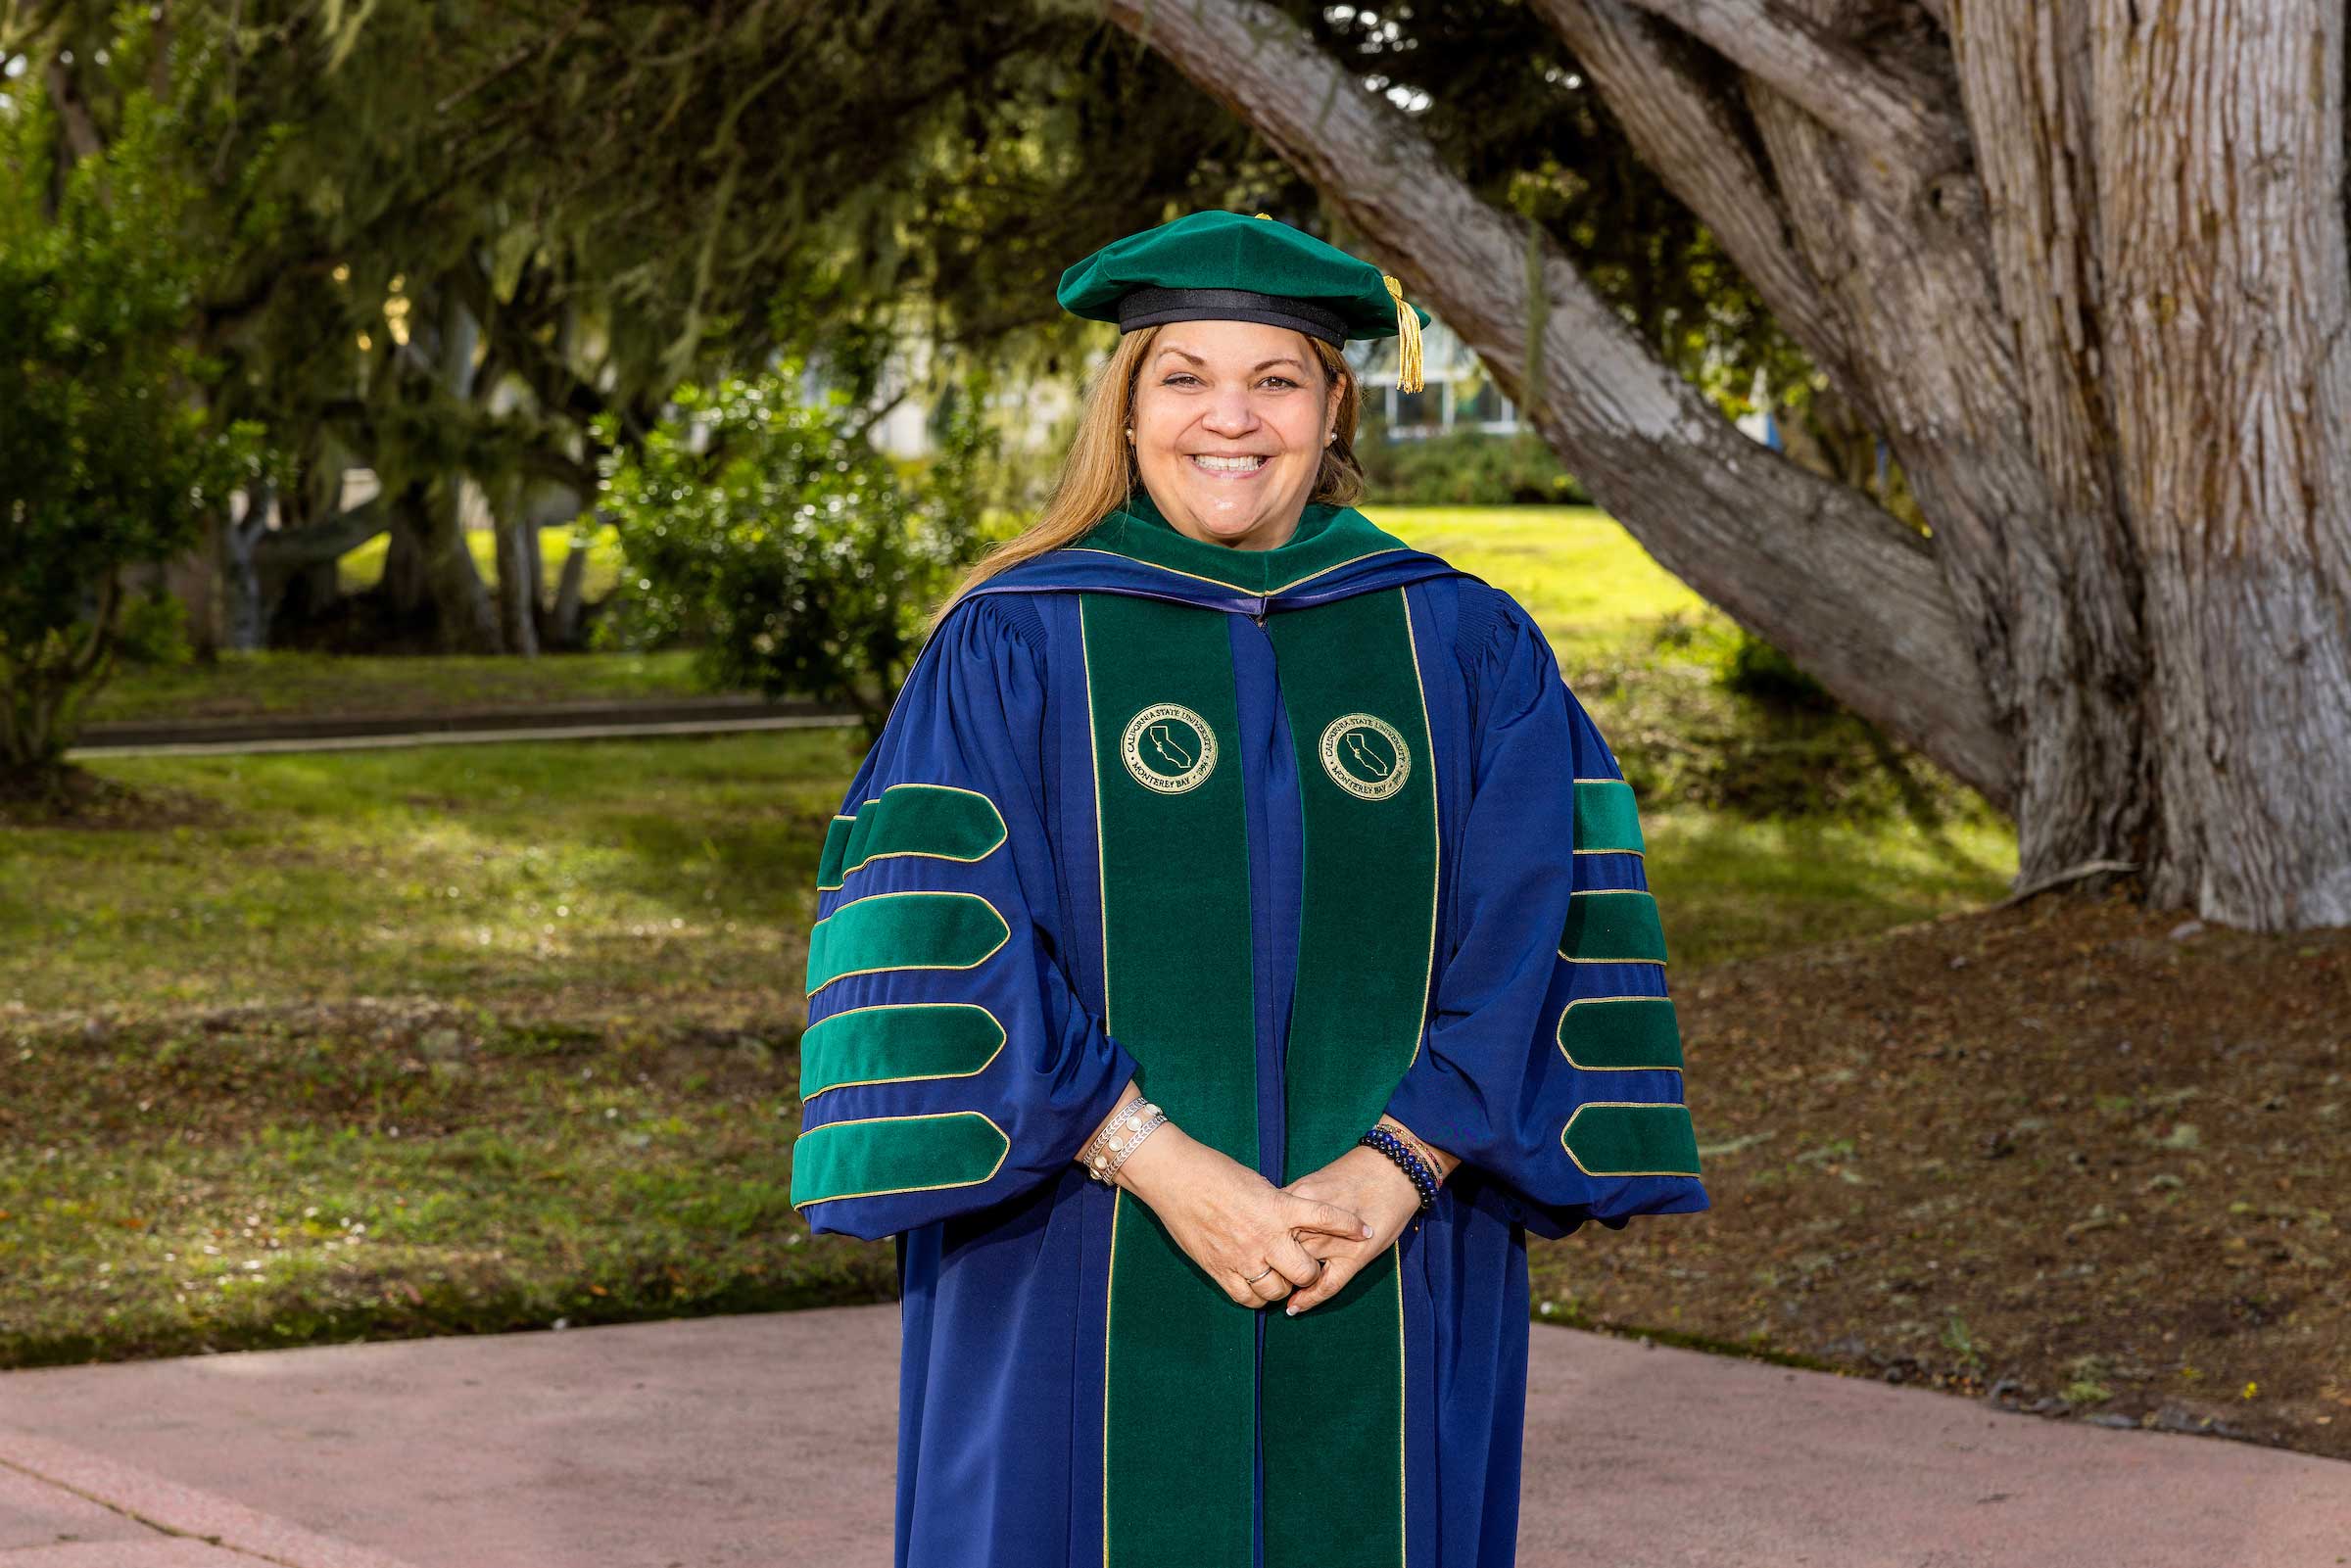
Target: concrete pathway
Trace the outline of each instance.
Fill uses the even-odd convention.
[[[610,1568],[855,1567],[889,1563],[897,1308],[871,1307],[531,1334],[300,1350],[0,1374],[0,1568]],[[1952,1397],[1535,1326],[1519,1564],[1528,1568],[2326,1568],[2351,1562],[2351,1465],[2208,1439],[2092,1428],[2005,1413]]]

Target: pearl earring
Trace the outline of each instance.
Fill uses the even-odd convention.
[[[1131,426],[1128,426],[1125,430],[1125,435],[1128,440],[1132,441],[1134,436],[1133,430]]]

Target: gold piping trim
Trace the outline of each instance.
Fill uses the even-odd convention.
[[[902,782],[885,787],[882,796],[869,797],[862,805],[878,804],[890,791],[902,788],[933,789],[973,795],[987,804],[999,827],[999,839],[979,855],[967,857],[928,851],[909,850],[871,855],[851,866],[844,866],[841,881],[830,884],[818,881],[819,892],[840,890],[845,884],[846,877],[876,861],[893,858],[933,858],[955,863],[976,864],[986,859],[1009,840],[1008,827],[998,807],[986,793],[961,786],[920,782]],[[837,813],[833,820],[857,821],[857,816],[843,817]]]
[[[1399,1331],[1398,1438],[1398,1499],[1400,1545],[1398,1568],[1409,1568],[1410,1556],[1408,1469],[1407,1464],[1408,1426],[1408,1361],[1402,1278],[1401,1242],[1390,1243],[1396,1265],[1394,1271],[1397,1289],[1397,1316]]]
[[[1115,1259],[1119,1213],[1123,1192],[1114,1188],[1109,1259],[1106,1273],[1104,1329],[1105,1349],[1103,1370],[1101,1459],[1102,1493],[1101,1508],[1103,1568],[1109,1568],[1110,1554],[1108,1508],[1108,1436],[1110,1417],[1111,1358],[1115,1342],[1111,1330],[1111,1296],[1115,1286]]]
[[[1668,961],[1638,958],[1587,958],[1570,955],[1561,947],[1558,952],[1559,959],[1571,964],[1634,964],[1647,965],[1663,969]],[[1655,898],[1647,888],[1597,888],[1576,890],[1570,894],[1571,899],[1594,896],[1618,895],[1632,895]]]
[[[1008,1039],[1008,1033],[1000,1020],[988,1008],[973,1003],[885,1003],[865,1005],[832,1014],[803,1029],[802,1040],[825,1023],[859,1013],[878,1011],[905,1012],[920,1009],[953,1008],[982,1013],[999,1029],[999,1042],[980,1066],[964,1072],[918,1074],[861,1080],[847,1080],[827,1086],[801,1099],[803,1107],[824,1094],[840,1088],[948,1079],[974,1076],[983,1071],[999,1056]]]
[[[1422,720],[1422,736],[1430,758],[1429,791],[1431,800],[1432,873],[1430,911],[1429,953],[1424,969],[1423,1000],[1420,1019],[1416,1026],[1412,1056],[1408,1060],[1407,1072],[1416,1064],[1428,1023],[1429,1005],[1435,982],[1435,956],[1438,944],[1442,879],[1442,833],[1432,723],[1428,716],[1424,681],[1417,658],[1416,636],[1413,628],[1412,605],[1407,588],[1399,586],[1396,591],[1402,605],[1408,637],[1408,652],[1415,678]]]
[[[1103,991],[1103,1025],[1106,1036],[1110,1029],[1110,979],[1107,943],[1108,922],[1105,853],[1102,835],[1100,737],[1096,724],[1090,671],[1090,650],[1086,631],[1086,596],[1080,594],[1079,603],[1082,677],[1086,697],[1090,769],[1092,774],[1097,843],[1098,924],[1101,933],[1101,968]],[[1112,1333],[1112,1298],[1115,1292],[1115,1257],[1122,1193],[1114,1184],[1109,1256],[1105,1275],[1104,1343],[1101,1436],[1101,1494],[1102,1568],[1110,1568],[1110,1543],[1108,1509],[1111,1361],[1115,1342]]]
[[[815,928],[832,920],[844,910],[863,903],[901,897],[961,898],[980,902],[996,917],[1005,930],[993,947],[969,964],[933,964],[889,965],[846,972],[832,976],[805,993],[809,998],[839,980],[861,974],[919,971],[957,972],[975,969],[1003,948],[1009,941],[1011,930],[1008,921],[984,895],[969,892],[914,889],[866,895],[838,905],[833,913],[814,923],[810,929],[810,939],[813,944]]]
[[[1271,597],[1346,566],[1383,554],[1410,552],[1412,546],[1399,545],[1358,555],[1261,592],[1247,586],[1170,566],[1095,546],[1071,546],[1064,548],[1080,552],[1100,553],[1258,597]]]
[[[1098,924],[1101,930],[1101,951],[1100,966],[1103,988],[1103,1028],[1107,1035],[1111,1029],[1110,978],[1107,942],[1108,918],[1106,873],[1106,853],[1102,829],[1100,736],[1095,718],[1090,676],[1090,650],[1086,634],[1084,596],[1080,594],[1079,612],[1080,630],[1081,671],[1085,686],[1097,841]]]
[[[820,849],[820,862],[819,879],[815,887],[821,896],[822,892],[839,890],[843,883],[825,884],[821,879],[821,846]],[[847,822],[853,825],[857,819],[854,814],[834,813],[830,822]],[[844,837],[844,860],[846,841]],[[828,823],[828,834],[831,827]]]
[[[1598,1108],[1681,1109],[1688,1115],[1687,1102],[1618,1102],[1591,1101],[1580,1105],[1563,1125],[1559,1139],[1560,1147],[1581,1173],[1600,1179],[1641,1176],[1670,1176],[1697,1179],[1692,1172],[1685,1170],[1594,1171],[1583,1165],[1567,1143],[1567,1135],[1576,1119],[1586,1111]]]
[[[1573,849],[1571,855],[1626,854],[1645,860],[1645,850],[1615,849]],[[1603,776],[1599,777],[1573,777],[1570,784],[1584,783],[1624,784],[1630,790],[1629,783],[1620,777],[1612,778]],[[1636,800],[1636,813],[1639,808]]]
[[[1674,1067],[1605,1067],[1588,1065],[1577,1061],[1568,1050],[1564,1039],[1568,1017],[1575,1006],[1599,1003],[1633,1001],[1671,1001],[1670,997],[1654,994],[1635,993],[1631,994],[1571,999],[1564,1007],[1555,1030],[1555,1039],[1568,1064],[1579,1070],[1595,1072],[1665,1071],[1682,1072],[1686,1069]]]
[[[804,1128],[799,1137],[803,1139],[835,1127],[897,1120],[937,1120],[955,1117],[977,1117],[994,1130],[1005,1145],[994,1165],[984,1175],[971,1181],[932,1183],[923,1185],[850,1193],[833,1194],[792,1205],[797,1211],[813,1204],[850,1198],[861,1198],[948,1189],[983,1184],[999,1172],[1009,1153],[1009,1139],[1001,1127],[983,1112],[965,1110],[956,1112],[864,1117],[825,1123],[813,1129]]]

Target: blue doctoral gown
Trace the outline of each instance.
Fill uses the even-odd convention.
[[[1079,542],[989,580],[956,605],[926,648],[840,807],[820,872],[792,1198],[813,1230],[898,1241],[903,1326],[895,1560],[899,1568],[1103,1568],[1163,1559],[1219,1568],[1293,1568],[1281,1532],[1314,1542],[1318,1567],[1505,1568],[1514,1560],[1529,1308],[1526,1237],[1706,1208],[1631,790],[1530,617],[1511,596],[1383,534],[1352,509],[1310,504],[1293,541],[1275,551],[1231,551],[1178,535],[1139,493]],[[1131,1338],[1122,1355],[1174,1399],[1111,1397],[1113,1242],[1131,1266],[1150,1230],[1139,1201],[1089,1179],[1072,1161],[1138,1069],[1146,1094],[1278,1184],[1327,1161],[1383,1108],[1462,1164],[1390,1253],[1395,1267],[1367,1292],[1390,1311],[1398,1438],[1368,1473],[1329,1476],[1339,1517],[1278,1523],[1302,1438],[1266,1409],[1269,1339],[1336,1309],[1351,1292],[1283,1325],[1219,1299],[1188,1310],[1238,1315],[1243,1360],[1221,1363],[1249,1409],[1187,1410],[1183,1340]],[[1419,765],[1434,875],[1415,962],[1401,971],[1404,1039],[1302,1160],[1301,1067],[1291,1033],[1305,952],[1340,927],[1315,917],[1341,883],[1310,870],[1310,824],[1389,792]],[[1119,814],[1208,798],[1227,789],[1237,858],[1176,904],[1231,896],[1236,948],[1225,962],[1228,1067],[1244,1103],[1213,1107],[1164,1053],[1169,1027],[1147,1022],[1140,980],[1106,990],[1106,905],[1120,900]],[[1113,630],[1208,652],[1210,696],[1104,713]],[[1312,654],[1314,628],[1387,613],[1420,708],[1349,689],[1354,661]],[[1238,1466],[1117,1475],[1221,1422]],[[1328,688],[1329,727],[1306,737],[1296,687]],[[1154,658],[1128,647],[1128,677],[1153,697]],[[1176,1313],[1167,1286],[1128,1293]],[[1166,1556],[1170,1527],[1194,1544]]]

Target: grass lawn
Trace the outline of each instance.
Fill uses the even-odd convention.
[[[824,730],[712,737],[214,758],[110,758],[90,766],[153,796],[155,820],[137,829],[0,828],[0,1365],[878,1299],[891,1289],[889,1248],[808,1236],[787,1204],[805,931],[821,833],[855,764],[847,733]],[[1966,910],[1999,894],[2014,864],[2008,832],[1946,785],[1888,769],[1834,717],[1750,712],[1712,684],[1708,648],[1722,626],[1597,514],[1559,508],[1537,515],[1392,510],[1381,520],[1520,595],[1558,640],[1571,680],[1647,793],[1650,862],[1679,972]],[[254,659],[210,672],[151,672],[123,697],[185,713],[215,700],[291,707],[532,690],[586,697],[676,680],[684,662],[617,655],[517,661]],[[1783,821],[1753,815],[1758,776],[1799,777],[1838,808]]]
[[[212,664],[173,667],[126,666],[91,700],[91,722],[318,713],[347,714],[702,694],[686,652],[560,654],[530,660],[502,657],[373,657],[265,651],[228,654]],[[1622,647],[1626,634],[1669,615],[1721,618],[1653,562],[1607,515],[1591,508],[1534,507],[1497,509],[1377,508],[1380,525],[1518,594],[1561,648],[1562,658]],[[592,601],[610,592],[624,567],[614,531],[606,527],[592,542],[585,591]],[[364,592],[380,579],[386,543],[381,537],[342,557],[339,574],[345,593]],[[542,531],[550,590],[571,546],[568,527]],[[491,535],[467,535],[485,579],[495,575]]]
[[[92,698],[87,717],[90,722],[223,719],[330,714],[420,713],[613,699],[682,698],[708,694],[692,671],[690,651],[564,654],[526,659],[504,656],[342,656],[294,651],[264,651],[225,654],[214,663],[125,668]]]
[[[608,525],[592,530],[583,581],[583,595],[593,601],[609,594],[625,565],[616,530]],[[390,536],[381,535],[343,555],[338,563],[338,583],[344,594],[357,593],[372,588],[380,581]],[[574,531],[568,524],[540,529],[544,580],[550,601],[572,549]],[[486,582],[496,579],[495,537],[487,531],[468,531],[466,538],[477,568]]]
[[[264,650],[224,655],[213,663],[172,666],[126,665],[90,700],[88,722],[442,711],[480,707],[516,707],[605,699],[648,699],[707,694],[691,670],[690,652],[564,654],[526,660],[502,656],[344,656],[297,651]],[[615,532],[607,526],[591,543],[584,592],[592,601],[609,593],[623,567]],[[370,589],[380,579],[387,540],[380,537],[346,554],[338,565],[340,586],[347,594]],[[571,546],[568,526],[542,530],[550,597]],[[496,576],[492,535],[475,531],[466,537],[486,581]]]
[[[1619,649],[1630,636],[1669,617],[1708,617],[1726,627],[1728,621],[1655,562],[1605,512],[1589,506],[1537,506],[1503,508],[1387,507],[1373,505],[1365,514],[1392,534],[1513,594],[1549,635],[1565,668]]]

